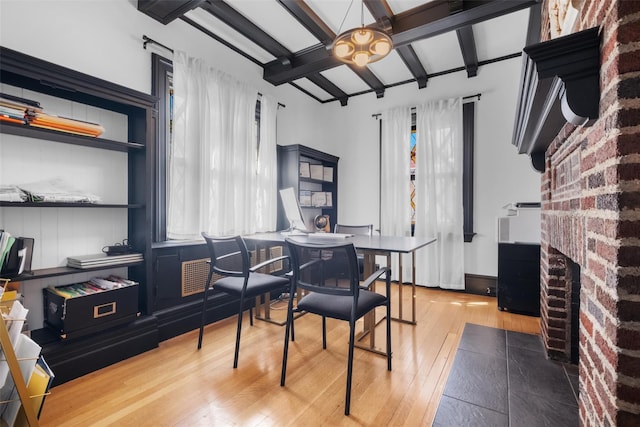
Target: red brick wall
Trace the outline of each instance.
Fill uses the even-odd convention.
[[[585,0],[577,30],[599,27],[601,31],[601,54],[599,119],[590,127],[574,127],[567,124],[549,147],[541,185],[542,195],[541,329],[550,358],[569,359],[570,285],[565,267],[568,258],[581,266],[580,351],[580,417],[582,425],[595,426],[611,425],[640,426],[640,0]],[[548,0],[543,3],[542,39],[549,39]]]

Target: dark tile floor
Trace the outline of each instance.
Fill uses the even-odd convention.
[[[578,371],[576,366],[552,361],[547,359],[539,336],[508,331],[467,323],[464,330],[433,424],[437,427],[452,426],[494,426],[527,427],[551,426],[565,427],[578,426]]]

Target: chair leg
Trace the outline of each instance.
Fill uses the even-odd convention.
[[[352,380],[353,360],[354,351],[355,329],[355,322],[350,322],[350,330],[349,347],[348,358],[347,381],[346,387],[345,406],[345,415],[349,415],[350,411],[351,384]]]
[[[326,317],[324,316],[322,316],[322,329],[323,349],[326,349]]]
[[[253,307],[250,307],[249,312],[250,322],[250,326],[253,326]]]
[[[292,311],[291,328],[291,340],[292,342],[295,341],[295,335],[294,322],[294,318],[293,313]]]
[[[237,328],[236,341],[234,357],[234,362],[233,369],[237,368],[238,362],[240,342],[241,335],[242,321],[243,314],[244,296],[242,296],[240,300],[240,306],[238,316]]]
[[[291,332],[291,340],[294,341],[293,330],[293,300],[291,297],[288,304],[286,324],[285,333],[285,338],[283,350],[283,356],[280,385],[283,386],[285,385],[288,354],[289,340],[289,335]]]
[[[203,303],[202,305],[201,320],[199,332],[197,350],[201,349],[203,336],[203,331],[205,323],[206,315],[206,309],[208,293],[208,286],[204,289]]]
[[[388,371],[392,371],[392,362],[391,339],[391,312],[390,301],[388,298],[386,306],[387,310],[386,317],[386,343],[387,341],[386,349],[387,355]]]

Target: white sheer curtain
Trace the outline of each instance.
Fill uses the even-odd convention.
[[[216,235],[246,234],[275,227],[275,215],[258,213],[259,206],[264,207],[266,203],[275,203],[277,191],[273,188],[275,163],[275,138],[272,130],[265,131],[265,147],[261,147],[261,156],[265,159],[259,170],[269,174],[266,184],[260,182],[258,159],[257,130],[255,125],[256,89],[237,81],[233,77],[209,67],[203,60],[189,57],[183,52],[177,52],[174,56],[174,112],[173,139],[169,162],[167,233],[169,238],[181,239],[196,238],[204,231]],[[275,122],[275,115],[268,113],[269,117]],[[267,153],[267,147],[271,147],[274,153]],[[273,190],[272,196],[268,196],[269,187]]]
[[[417,282],[424,285],[449,289],[464,289],[464,274],[463,193],[462,176],[463,172],[462,109],[462,100],[458,98],[425,103],[416,109],[416,169],[415,173],[416,201],[415,236],[437,236],[437,242],[416,252]]]
[[[410,156],[411,114],[410,107],[400,107],[385,111],[382,115],[381,166],[381,234],[395,236],[410,236],[411,230],[410,187]],[[411,258],[404,255],[403,262],[403,278],[411,278]],[[397,259],[392,257],[392,279],[396,280],[398,276],[398,268]]]

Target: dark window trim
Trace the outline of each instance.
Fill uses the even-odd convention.
[[[463,209],[464,215],[463,222],[464,242],[471,242],[476,233],[473,231],[473,216],[474,208],[473,204],[474,198],[474,150],[475,128],[475,102],[467,102],[463,104]]]
[[[166,179],[167,157],[167,129],[168,125],[167,120],[168,103],[167,95],[171,86],[171,81],[173,70],[172,61],[154,53],[152,56],[152,94],[158,97],[159,101],[158,105],[157,130],[157,146],[155,162],[155,182],[153,187],[155,203],[155,212],[153,212],[153,238],[154,242],[161,242],[167,240],[166,228],[166,217],[167,203],[166,196],[167,184]]]

